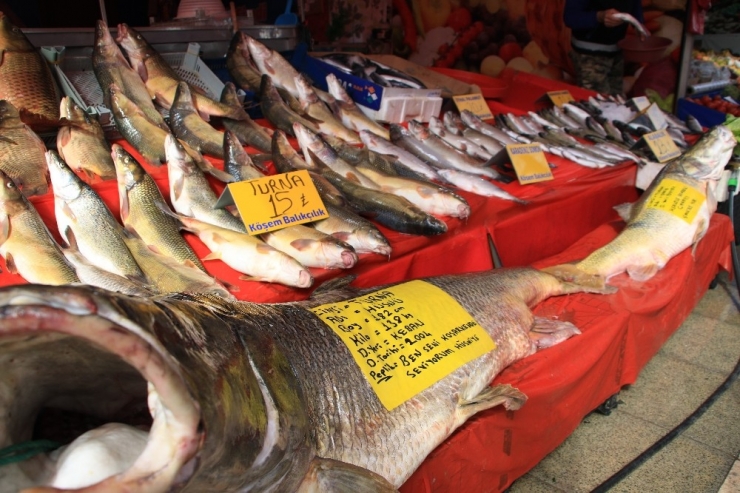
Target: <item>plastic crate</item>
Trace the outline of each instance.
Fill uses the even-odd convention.
[[[689,115],[694,116],[703,127],[710,128],[725,122],[726,118],[726,114],[717,110],[689,101],[685,98],[680,98],[676,108],[676,115],[683,120]],[[692,95],[692,98],[699,98],[705,95],[714,96],[722,91],[714,91],[712,92]]]
[[[72,98],[76,103],[88,113],[97,116],[102,124],[106,126],[110,121],[111,110],[105,106],[103,100],[103,92],[93,71],[91,56],[68,56],[64,47],[43,47],[42,51],[46,57],[53,65],[53,69],[56,74],[65,95]],[[214,74],[204,61],[199,58],[200,47],[199,43],[189,43],[187,52],[163,53],[162,57],[175,71],[181,79],[191,85],[201,88],[209,97],[218,100],[225,84]],[[162,110],[163,116],[168,117],[168,113]]]

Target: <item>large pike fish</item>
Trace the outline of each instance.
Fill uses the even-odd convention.
[[[222,159],[224,158],[223,149],[224,134],[213,127],[201,117],[197,110],[188,84],[184,82],[178,82],[175,97],[170,110],[170,127],[177,138],[185,142],[191,147],[202,153]]]
[[[124,412],[148,407],[153,419],[147,441],[120,451],[121,455],[136,455],[133,464],[106,478],[89,481],[84,491],[137,493],[174,491],[197,492],[271,491],[280,492],[391,492],[406,480],[432,450],[475,413],[500,405],[515,411],[527,398],[510,385],[489,386],[492,379],[509,364],[579,333],[571,323],[535,317],[529,309],[548,297],[585,291],[584,287],[562,281],[547,273],[527,268],[428,278],[422,285],[448,294],[496,344],[494,348],[471,360],[390,410],[383,405],[340,337],[310,309],[351,299],[385,287],[359,291],[338,283],[318,291],[310,301],[279,304],[235,302],[213,296],[177,294],[147,300],[81,287],[18,286],[0,291],[0,405],[15,412],[0,414],[0,447],[31,440],[36,418],[44,407],[62,407],[70,412],[125,424]],[[57,464],[44,455],[0,468],[2,493],[36,486],[35,492],[70,491],[44,487],[44,477],[53,477]],[[417,300],[433,312],[440,309],[435,302],[424,298]],[[90,459],[79,458],[80,467]]]
[[[9,101],[21,112],[24,122],[34,128],[44,128],[55,125],[59,118],[59,91],[47,62],[19,28],[12,24],[9,17],[0,12],[0,99]]]
[[[669,260],[690,246],[695,246],[705,234],[717,205],[713,191],[737,142],[728,127],[720,125],[708,132],[690,149],[681,156],[667,164],[636,203],[623,207],[620,213],[627,223],[621,233],[611,242],[594,252],[574,266],[563,266],[562,276],[568,268],[599,276],[604,280],[626,271],[631,278],[640,281],[649,279],[665,266]]]

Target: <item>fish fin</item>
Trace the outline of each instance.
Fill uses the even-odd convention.
[[[311,298],[318,294],[326,292],[348,288],[351,283],[356,279],[357,275],[347,275],[324,282],[316,288],[311,295]]]
[[[343,231],[339,231],[337,232],[331,233],[331,236],[345,243],[347,243],[352,233]]]
[[[652,263],[653,264],[637,265],[629,266],[627,269],[627,273],[631,279],[641,282],[646,281],[653,277],[661,268],[658,264]]]
[[[8,252],[5,257],[5,261],[8,272],[12,274],[17,274],[18,272],[17,268],[14,262],[12,254]]]
[[[614,209],[622,219],[624,222],[628,222],[631,217],[633,209],[634,203],[623,203],[613,207]]]
[[[125,276],[123,277],[125,277],[129,280],[135,283],[148,286],[149,284],[144,276],[135,274],[129,274]]]
[[[63,236],[67,243],[69,250],[75,252],[79,252],[78,242],[77,241],[74,232],[68,225],[63,233]]]
[[[202,258],[203,261],[214,260],[220,260],[222,257],[221,252],[217,251],[213,251],[209,253],[209,254]]]
[[[429,198],[433,196],[435,192],[436,191],[427,186],[423,185],[418,185],[416,188],[417,193],[422,197],[425,198]]]
[[[553,320],[541,317],[535,317],[532,327],[529,333],[529,337],[536,346],[538,350],[551,347],[564,341],[575,335],[582,334],[576,326],[569,322],[561,320]]]
[[[72,221],[76,222],[77,220],[76,216],[70,207],[68,203],[65,202],[62,208],[62,213]]]
[[[0,142],[3,142],[15,145],[17,145],[17,142],[14,140],[8,137],[4,136],[0,136]]]
[[[258,254],[268,254],[275,251],[275,248],[263,242],[256,244],[256,249]]]
[[[563,294],[582,292],[609,294],[616,292],[616,288],[612,286],[606,285],[606,278],[597,274],[591,274],[582,270],[575,265],[569,264],[562,264],[555,266],[547,267],[540,270],[553,276],[560,280],[563,288]]]
[[[173,203],[178,201],[182,194],[184,187],[185,182],[185,178],[182,174],[178,174],[175,179],[171,186],[172,188],[172,196],[171,200]],[[173,175],[169,175],[171,180]]]
[[[479,394],[469,399],[461,399],[456,410],[456,421],[461,424],[476,413],[489,409],[502,404],[508,410],[517,410],[526,402],[527,396],[517,389],[508,384],[499,384],[484,388]]]
[[[240,287],[236,285],[223,280],[222,279],[214,278],[215,279],[217,283],[219,283],[230,292],[238,292],[240,291]]]
[[[332,459],[316,457],[311,461],[309,468],[295,493],[390,493],[399,491],[389,481],[376,473],[364,468]]]
[[[257,278],[253,276],[246,275],[242,275],[238,277],[239,280],[257,282],[261,282],[261,279]]]
[[[6,214],[0,214],[0,245],[4,244],[8,239],[10,235],[11,227],[10,217]]]
[[[127,192],[124,185],[119,187],[120,207],[120,215],[121,221],[125,224],[129,218],[130,212],[130,205]]]
[[[302,238],[304,239],[297,239],[290,242],[290,246],[294,248],[299,251],[303,251],[308,249],[316,242],[312,239],[308,239]]]

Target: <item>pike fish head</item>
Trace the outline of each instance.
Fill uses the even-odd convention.
[[[300,74],[294,78],[294,80],[298,93],[298,97],[301,104],[304,108],[309,105],[320,101],[318,96],[309,82],[304,75]]]
[[[96,24],[94,47],[95,51],[104,58],[118,58],[128,66],[128,63],[123,56],[113,37],[110,32],[108,27],[103,20],[98,20]]]
[[[127,190],[131,190],[135,185],[143,180],[146,173],[133,156],[121,146],[113,143],[112,148],[111,156],[115,165],[117,179],[119,186],[123,187]]]
[[[250,52],[252,59],[256,62],[261,66],[264,61],[268,59],[272,56],[272,51],[266,46],[252,37],[245,35],[249,52]]]
[[[232,107],[237,106],[241,106],[239,102],[236,90],[236,87],[233,82],[229,81],[225,83],[220,96],[220,102],[228,106]]]
[[[405,137],[411,137],[412,134],[405,128],[403,126],[396,124],[391,124],[389,132],[390,132],[391,142],[395,142]]]
[[[0,13],[0,48],[4,51],[8,50],[13,51],[33,49],[33,46],[19,27],[14,25],[8,16],[1,12]]]
[[[379,136],[368,130],[364,129],[359,131],[359,135],[362,142],[365,146],[369,148],[378,146],[380,143]]]
[[[10,214],[12,213],[11,204],[15,203],[18,204],[23,203],[23,195],[11,178],[0,169],[0,184],[3,188],[0,192],[0,208],[5,213]]]
[[[239,56],[238,60],[243,63],[251,63],[251,56],[247,38],[250,37],[241,31],[237,31],[232,38],[230,44],[228,51],[229,55],[233,54]]]
[[[60,117],[73,122],[84,123],[90,123],[89,115],[68,96],[64,96],[60,103]]]
[[[408,128],[411,134],[415,137],[421,140],[427,139],[430,135],[430,131],[420,122],[416,120],[412,120],[408,122]]]
[[[118,25],[116,40],[126,52],[129,57],[142,60],[146,57],[151,48],[142,35],[124,23]]]
[[[173,103],[170,109],[170,117],[172,120],[172,115],[177,112],[183,112],[192,113],[196,112],[191,91],[187,83],[183,81],[180,81],[177,86]]]
[[[0,346],[5,356],[0,364],[0,386],[6,390],[15,377],[23,380],[32,399],[23,401],[23,414],[16,417],[3,412],[0,428],[30,433],[35,418],[43,407],[57,399],[69,401],[70,395],[85,395],[82,399],[74,398],[69,411],[110,418],[120,406],[130,404],[153,421],[145,441],[134,452],[134,462],[121,472],[86,484],[93,491],[142,493],[149,491],[168,491],[175,481],[188,482],[197,468],[185,466],[190,460],[194,467],[204,434],[199,429],[201,410],[178,363],[151,328],[156,317],[164,324],[166,320],[145,301],[123,296],[114,300],[115,294],[78,286],[35,286],[13,287],[0,293]],[[13,393],[3,392],[2,407],[19,405],[19,401]],[[86,461],[82,453],[76,457],[67,455],[65,459],[69,469]],[[55,361],[61,364],[46,365],[43,371],[33,370],[41,361]],[[61,486],[42,490],[59,492],[73,490]],[[141,314],[130,316],[119,304]],[[58,348],[64,348],[65,358],[57,360]],[[73,382],[64,378],[70,371],[76,374]],[[67,450],[72,450],[81,443],[74,441]],[[101,385],[101,381],[116,382],[111,386]],[[47,386],[42,382],[63,382]],[[21,341],[35,339],[33,345]]]
[[[678,160],[681,164],[684,172],[697,179],[716,180],[720,178],[724,167],[730,158],[737,142],[732,132],[725,125],[718,125],[703,135],[695,145],[684,153]]]
[[[310,149],[316,153],[324,147],[323,143],[318,135],[307,128],[299,122],[294,122],[292,126],[300,147],[306,149]]]
[[[59,155],[55,150],[48,150],[45,154],[47,164],[52,185],[54,196],[65,201],[71,201],[78,197],[82,191],[83,183]]]
[[[346,103],[350,103],[354,104],[354,101],[351,99],[342,85],[339,81],[335,74],[331,73],[326,76],[326,80],[329,93],[336,99]]]

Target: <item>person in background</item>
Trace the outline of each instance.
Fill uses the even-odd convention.
[[[570,56],[573,63],[577,85],[605,94],[623,94],[624,58],[617,44],[625,36],[628,24],[614,15],[620,13],[626,13],[631,15],[641,23],[644,22],[641,0],[566,0],[563,17],[565,25],[571,29],[571,48]]]

